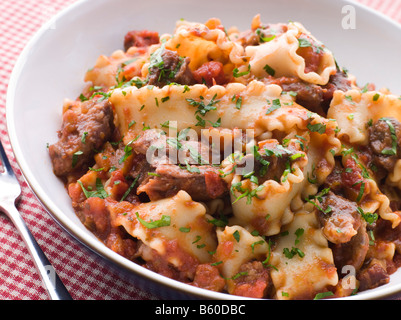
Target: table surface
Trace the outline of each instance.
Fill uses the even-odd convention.
[[[41,206],[24,180],[12,154],[6,128],[5,111],[7,85],[14,65],[23,48],[38,29],[56,13],[76,1],[74,0],[0,0],[0,137],[22,186],[22,195],[19,205],[19,209],[25,221],[74,299],[83,300],[157,300],[157,296],[136,288],[134,283],[130,282],[115,270],[110,269],[104,260],[81,245],[64,232]],[[44,288],[31,258],[14,226],[4,215],[0,213],[0,300],[47,300],[48,296]],[[401,23],[401,0],[358,0],[359,2],[385,14],[396,21]],[[391,299],[401,299],[401,294],[390,298]]]

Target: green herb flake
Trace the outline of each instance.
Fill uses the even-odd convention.
[[[238,242],[240,241],[240,234],[238,230],[236,230],[233,234],[234,239]]]
[[[251,67],[249,63],[247,71],[241,72],[240,73],[238,68],[235,68],[233,71],[233,76],[236,78],[247,75],[251,72],[250,71]]]
[[[364,211],[362,208],[358,207],[357,206],[357,210],[358,212],[367,223],[371,225],[375,223],[377,221],[378,217],[379,216],[375,213],[365,212]]]
[[[378,101],[379,97],[380,99],[380,95],[381,94],[377,93],[373,96],[373,101],[376,101],[374,102]]]
[[[128,124],[128,129],[132,127],[132,126],[136,124],[136,122],[137,121],[133,120]]]
[[[272,102],[272,106],[267,109],[266,114],[267,115],[280,108],[281,108],[281,104],[279,99],[274,99]]]
[[[77,165],[78,159],[79,156],[83,154],[83,152],[82,151],[78,151],[74,153],[72,157],[72,168],[73,168]]]
[[[86,142],[86,138],[88,134],[88,132],[84,132],[81,138],[81,141],[84,145]]]
[[[296,237],[295,244],[295,245],[299,244],[300,240],[300,238],[304,233],[304,229],[302,228],[298,228],[295,232]]]
[[[312,132],[316,132],[320,134],[324,134],[326,131],[326,124],[318,123],[312,125],[310,122],[307,126],[308,129]]]
[[[205,116],[208,112],[213,110],[217,110],[216,106],[215,105],[221,100],[215,100],[217,96],[217,94],[215,94],[208,104],[205,104],[203,100],[205,99],[201,96],[200,97],[200,101],[197,101],[193,99],[187,98],[186,101],[192,106],[198,107],[197,108],[197,112],[196,110],[195,114],[199,113],[200,115]]]
[[[307,39],[303,38],[299,38],[298,41],[299,47],[304,47],[302,48],[308,47],[312,47],[312,43]]]
[[[254,252],[254,247],[257,245],[261,245],[265,243],[265,241],[263,240],[259,240],[261,241],[257,241],[251,244],[252,252],[253,254]]]
[[[150,220],[150,222],[144,221],[146,220],[141,219],[138,212],[135,212],[135,214],[139,222],[144,226],[149,229],[159,228],[161,227],[170,226],[171,222],[171,218],[170,216],[162,215],[161,219],[153,221],[154,220]]]
[[[130,193],[134,187],[138,180],[140,176],[139,174],[134,180],[130,186],[124,194],[120,200],[120,202],[124,201],[125,199]]]
[[[164,97],[161,99],[162,104],[163,103],[169,100],[171,98],[168,96]]]
[[[270,76],[274,76],[275,74],[275,70],[267,64],[266,64],[263,69],[267,72],[266,73],[270,75]]]
[[[288,248],[284,248],[283,250],[283,254],[289,259],[291,259],[295,256],[297,255],[301,258],[303,258],[305,255],[306,254],[299,249],[300,248],[292,247],[290,251]]]
[[[81,93],[79,97],[80,101],[83,102],[89,100],[88,98],[87,98]]]
[[[392,123],[390,118],[381,118],[378,120],[385,121],[389,128],[392,140],[392,145],[391,149],[389,148],[387,148],[383,149],[381,153],[387,155],[396,155],[397,153],[397,137],[395,129]]]
[[[96,190],[94,191],[90,191],[88,186],[87,190],[79,179],[77,182],[81,187],[82,191],[83,191],[86,198],[97,197],[103,199],[107,198],[108,196],[107,192],[105,191],[102,183],[100,178],[97,178],[96,181]]]
[[[242,98],[240,95],[236,101],[236,107],[239,111],[241,109],[242,103]]]
[[[316,297],[315,295],[314,300],[318,300],[326,298],[332,296],[334,296],[334,293],[330,291],[326,292],[324,292],[316,294]]]

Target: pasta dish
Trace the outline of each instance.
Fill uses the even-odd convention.
[[[54,174],[65,183],[74,210],[81,221],[107,247],[133,262],[162,275],[204,289],[245,297],[289,300],[345,297],[386,284],[401,264],[401,98],[386,89],[377,89],[373,83],[358,84],[356,78],[338,63],[330,50],[299,23],[262,23],[260,15],[255,15],[248,30],[224,27],[219,19],[213,18],[204,23],[178,20],[172,35],[145,30],[129,31],[122,40],[125,48],[117,49],[109,56],[101,55],[85,75],[85,84],[78,98],[64,100],[61,127],[56,142],[48,147]]]

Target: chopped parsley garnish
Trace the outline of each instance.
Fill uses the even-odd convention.
[[[250,73],[251,66],[249,64],[248,67],[247,71],[241,72],[240,73],[238,68],[235,68],[233,71],[233,76],[236,78],[247,75]]]
[[[378,93],[376,93],[373,97],[373,101],[378,101],[379,97],[380,99],[380,94]]]
[[[101,102],[108,99],[111,96],[112,92],[113,91],[111,91],[107,93],[105,92],[94,92],[93,95],[89,98],[91,99],[95,97],[95,96],[99,96],[99,95],[102,97],[98,98],[97,102]]]
[[[357,210],[358,212],[367,223],[371,225],[375,223],[377,221],[378,217],[379,216],[375,213],[365,212],[364,211],[362,208],[358,207],[357,206]]]
[[[162,53],[164,52],[165,48],[165,43],[163,43],[160,47],[151,54],[150,58],[150,62],[149,67],[148,66],[149,71],[154,68],[156,68],[163,69],[164,65],[164,61],[162,57]]]
[[[305,38],[300,38],[298,39],[299,47],[302,48],[310,47],[317,53],[319,53],[325,49],[321,46],[313,45],[312,42]]]
[[[298,228],[295,232],[296,237],[295,244],[296,245],[300,242],[300,238],[304,233],[304,229],[302,228]]]
[[[334,294],[334,293],[330,291],[326,292],[324,292],[316,294],[314,298],[314,300],[318,300],[323,299],[327,297],[335,295]]]
[[[178,150],[182,148],[182,144],[179,142],[177,138],[168,138],[166,142],[172,147],[176,149],[177,150]]]
[[[213,122],[208,120],[208,122],[213,126],[211,127],[217,128],[221,126],[221,118],[220,118],[215,122]]]
[[[88,98],[87,98],[81,93],[79,97],[80,101],[83,102],[89,100]]]
[[[78,160],[78,156],[82,155],[83,153],[82,151],[78,151],[74,153],[72,157],[72,168],[74,168],[77,164]]]
[[[312,165],[312,169],[311,176],[313,177],[309,177],[309,173],[308,171],[307,176],[309,183],[314,184],[316,184],[318,181],[317,177],[315,173],[316,168],[315,165],[315,164]]]
[[[366,83],[364,87],[361,89],[361,93],[366,93],[368,90],[369,83]]]
[[[220,214],[220,219],[215,218],[211,219],[207,219],[207,223],[208,222],[212,224],[217,227],[224,227],[228,225],[228,221],[227,217],[223,214]]]
[[[102,183],[100,178],[96,178],[96,190],[94,191],[90,191],[85,188],[83,184],[80,180],[77,181],[80,186],[86,197],[86,198],[97,197],[103,199],[107,198],[108,196],[107,192],[105,191]]]
[[[301,258],[303,258],[305,255],[306,254],[299,249],[300,248],[292,247],[290,251],[288,248],[284,248],[283,250],[283,254],[289,259],[291,259],[295,256],[297,255]]]
[[[238,242],[240,241],[240,234],[238,230],[236,230],[233,234],[234,239]]]
[[[250,191],[247,189],[242,188],[242,182],[240,181],[241,182],[233,183],[230,189],[231,192],[234,196],[234,192],[235,190],[241,193],[241,195],[237,197],[233,203],[235,203],[241,199],[246,197],[247,199],[247,204],[251,204],[252,203],[252,199],[253,197],[257,197],[257,193],[263,189],[264,187],[264,185],[259,185],[257,188]]]
[[[391,149],[389,148],[387,148],[383,149],[381,153],[387,155],[396,155],[397,153],[397,138],[395,129],[392,123],[390,118],[381,118],[378,120],[385,121],[389,128],[391,136],[392,141],[392,145]]]
[[[240,95],[236,101],[236,108],[240,110],[242,105],[242,98]]]
[[[186,100],[191,106],[193,106],[197,107],[197,112],[196,110],[195,114],[199,113],[200,115],[205,116],[208,112],[213,110],[217,110],[216,106],[215,105],[221,100],[215,100],[217,96],[217,94],[215,94],[211,100],[210,99],[209,103],[205,104],[203,96],[200,96],[200,101],[197,101],[188,97]]]
[[[136,122],[137,121],[133,120],[128,124],[128,129],[132,127],[132,126],[136,124]]]
[[[128,157],[132,155],[133,151],[132,153],[133,148],[129,145],[132,143],[128,143],[124,148],[124,154],[119,160],[119,164],[122,164]]]
[[[88,134],[88,132],[84,132],[81,138],[81,142],[85,144],[86,142],[86,138]]]
[[[161,219],[153,221],[154,220],[150,220],[150,222],[148,222],[140,218],[138,212],[135,212],[135,214],[139,222],[144,226],[149,229],[152,229],[161,227],[170,226],[171,221],[171,217],[170,216],[162,215]]]
[[[263,30],[259,28],[257,29],[256,30],[256,34],[259,38],[259,42],[262,43],[264,43],[272,41],[274,38],[275,40],[276,35],[274,35],[274,34],[269,37],[266,37],[262,31]]]
[[[127,190],[124,194],[120,200],[120,202],[124,201],[126,197],[127,197],[134,187],[138,180],[140,176],[141,175],[138,175]]]
[[[303,38],[300,38],[298,39],[299,47],[312,47],[312,43],[307,39]]]
[[[273,112],[273,111],[278,109],[281,108],[281,104],[279,99],[274,99],[272,102],[272,106],[271,106],[267,109],[266,114],[267,115]]]
[[[256,245],[261,245],[265,243],[265,241],[263,240],[259,240],[261,241],[257,241],[251,244],[252,252],[253,253],[254,253],[254,249]]]
[[[270,264],[269,263],[271,255],[272,242],[271,239],[268,239],[268,250],[267,257],[262,263],[264,267],[270,267],[276,270],[277,271],[279,270],[274,266]]]
[[[242,271],[244,272],[239,272],[230,279],[235,280],[241,277],[242,276],[247,276],[248,274],[248,272],[246,271]]]
[[[317,209],[325,214],[329,213],[333,210],[332,209],[329,205],[325,210],[320,206],[320,204],[322,201],[323,200],[322,197],[328,194],[330,190],[330,188],[326,188],[314,196],[310,196],[304,200],[314,205]],[[319,202],[317,203],[314,201],[312,200],[316,200]]]
[[[356,182],[356,183],[352,185],[355,186],[361,184],[360,188],[356,201],[358,204],[361,201],[364,193],[365,187],[365,182],[363,180]]]
[[[263,69],[271,76],[274,76],[275,74],[275,70],[267,64],[266,64]]]
[[[200,172],[199,168],[190,165],[187,160],[185,162],[186,166],[184,166],[180,164],[179,163],[179,167],[182,169],[186,169],[188,172],[192,173],[196,173],[200,174]]]
[[[199,121],[194,125],[196,126],[205,127],[206,123],[206,122],[203,118],[198,115],[196,115],[196,119]]]
[[[161,99],[162,104],[163,103],[169,100],[171,98],[168,96],[164,97]]]
[[[324,134],[326,131],[326,124],[318,123],[312,125],[311,123],[308,123],[307,128],[312,132],[316,132],[320,134]]]

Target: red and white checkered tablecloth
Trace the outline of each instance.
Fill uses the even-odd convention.
[[[75,300],[143,300],[158,299],[158,297],[136,288],[134,283],[126,281],[116,271],[110,270],[102,259],[79,244],[64,232],[60,228],[40,205],[24,180],[12,154],[7,134],[5,119],[5,111],[7,84],[14,65],[20,53],[29,40],[40,27],[44,23],[60,10],[73,3],[76,0],[0,0],[0,137],[3,143],[22,186],[22,196],[19,207],[25,221]],[[0,300],[44,300],[48,299],[46,291],[43,287],[32,260],[16,230],[10,221],[4,215],[0,213]],[[367,5],[401,23],[401,0],[358,0],[363,4]],[[400,295],[391,299],[401,299]]]

